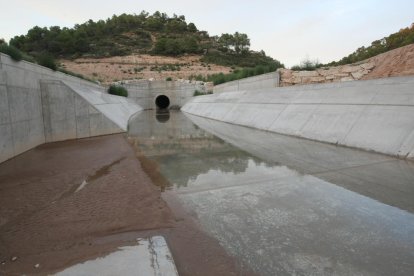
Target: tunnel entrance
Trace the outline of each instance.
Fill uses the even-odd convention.
[[[156,105],[159,109],[165,109],[169,107],[170,103],[170,101],[168,97],[164,95],[160,95],[158,96],[157,96],[155,101]]]

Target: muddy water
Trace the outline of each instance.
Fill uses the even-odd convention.
[[[174,112],[160,115],[153,112],[143,112],[131,120],[129,127],[129,138],[143,167],[167,198],[177,199],[187,212],[193,215],[208,234],[218,240],[225,250],[246,266],[261,275],[414,275],[414,163],[386,156],[273,134]]]

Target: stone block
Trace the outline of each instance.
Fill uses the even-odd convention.
[[[358,66],[346,65],[340,68],[341,73],[342,72],[345,73],[349,73],[356,72],[360,70],[361,70],[360,66]]]
[[[309,82],[312,83],[319,83],[325,81],[325,77],[311,77],[310,79],[309,77]]]
[[[293,76],[298,77],[312,77],[319,76],[319,73],[316,71],[295,71],[297,72],[293,72]]]
[[[355,80],[351,77],[344,77],[339,80],[342,82],[352,81]]]
[[[339,73],[339,69],[335,67],[336,68],[322,69],[318,69],[317,71],[319,75],[323,76],[334,75]]]
[[[375,63],[371,62],[369,63],[365,63],[360,65],[361,67],[367,70],[373,70],[371,69],[375,68]]]
[[[339,74],[335,74],[335,78],[341,78],[348,77],[351,75],[347,73],[337,73]]]
[[[359,71],[357,72],[352,72],[351,74],[354,79],[357,80],[361,79],[365,74],[364,75],[364,71]]]

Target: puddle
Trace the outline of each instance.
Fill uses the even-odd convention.
[[[154,236],[156,237],[138,239],[136,246],[126,246],[118,248],[118,251],[112,253],[106,256],[75,265],[55,274],[56,276],[75,275],[140,275],[144,276],[149,275],[178,275],[172,256],[164,238],[160,236]]]
[[[145,170],[160,189],[174,195],[188,211],[195,214],[202,228],[217,239],[227,252],[261,275],[320,275],[329,272],[336,275],[410,275],[414,273],[414,167],[414,163],[392,158],[388,156],[364,152],[241,127],[176,112],[171,112],[167,121],[160,121],[154,112],[143,112],[130,121],[128,138]]]

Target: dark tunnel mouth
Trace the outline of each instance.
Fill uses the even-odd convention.
[[[165,109],[169,107],[170,103],[170,101],[168,97],[164,95],[159,95],[158,97],[157,95],[155,102],[156,106],[160,109]]]

